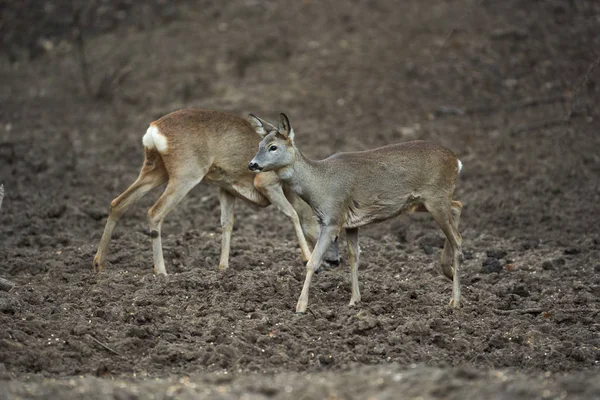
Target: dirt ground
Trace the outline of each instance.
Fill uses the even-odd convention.
[[[2,25],[0,144],[0,181],[7,191],[0,213],[0,276],[17,284],[11,291],[0,291],[0,399],[33,398],[90,399],[280,398],[465,399],[600,398],[600,107],[600,73],[593,62],[600,56],[600,4],[594,0],[491,1],[459,0],[338,2],[237,0],[233,1],[110,1],[89,3],[79,18],[84,42],[75,39],[70,1],[44,2],[44,9],[14,1],[1,5]],[[201,184],[168,216],[162,231],[168,277],[155,277],[145,213],[159,193],[149,195],[123,218],[114,235],[107,271],[94,275],[91,263],[106,219],[109,203],[135,179],[143,158],[141,138],[151,120],[182,107],[218,109],[242,116],[252,112],[271,120],[286,111],[295,127],[298,146],[311,158],[322,158],[336,151],[360,150],[418,138],[438,142],[454,150],[464,164],[455,197],[465,204],[460,225],[466,258],[462,272],[463,308],[450,310],[451,283],[440,274],[439,258],[444,238],[428,214],[415,214],[361,229],[361,304],[349,309],[350,279],[346,263],[318,274],[311,288],[310,312],[301,317],[293,313],[305,274],[290,222],[272,207],[260,209],[238,202],[229,271],[217,273],[220,238],[218,190]],[[89,87],[83,84],[79,42],[84,44]]]

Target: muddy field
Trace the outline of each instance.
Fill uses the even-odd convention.
[[[90,2],[74,24],[71,2],[50,2],[42,9],[10,1],[1,6],[2,24],[0,143],[0,180],[7,192],[0,211],[0,276],[17,284],[0,294],[0,398],[123,399],[148,398],[436,398],[463,399],[600,398],[600,70],[594,68],[600,46],[600,4],[594,1],[514,0],[500,2],[467,0],[336,2],[225,1],[135,2]],[[218,109],[242,116],[252,112],[271,120],[286,111],[295,127],[297,144],[311,158],[419,138],[435,141],[453,149],[464,164],[455,197],[465,203],[460,224],[466,258],[462,273],[463,308],[449,309],[451,285],[438,266],[444,237],[428,214],[415,214],[361,229],[361,305],[349,309],[350,279],[347,263],[318,274],[312,284],[309,314],[298,316],[293,313],[305,274],[291,223],[273,207],[261,209],[238,202],[229,271],[217,273],[220,238],[218,189],[200,184],[166,219],[162,233],[168,277],[153,276],[151,244],[145,214],[159,193],[151,193],[121,220],[112,243],[109,270],[94,275],[91,264],[112,200],[135,179],[143,158],[141,138],[151,120],[182,107]]]

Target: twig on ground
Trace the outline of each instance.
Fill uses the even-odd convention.
[[[0,184],[0,209],[1,209],[2,204],[5,192],[4,193],[4,188],[3,184]]]
[[[459,29],[458,27],[454,27],[446,37],[442,44],[438,50],[433,56],[434,59],[438,56],[441,51],[445,48],[447,44],[454,35]],[[462,16],[459,21],[460,23],[470,14],[484,2],[486,0],[480,0],[476,3],[465,12]]]
[[[557,119],[537,121],[532,123],[520,125],[515,126],[510,129],[510,133],[513,134],[522,133],[551,127],[555,126],[559,126],[567,123],[568,121],[563,118]]]
[[[118,352],[101,342],[93,336],[91,334],[87,334],[93,341],[108,351],[125,359],[127,358],[121,354]]]
[[[595,314],[600,313],[600,310],[592,308],[586,309],[587,308],[565,309],[555,309],[533,308],[527,309],[513,309],[509,310],[493,309],[493,311],[499,314],[506,314],[504,315],[513,314],[538,314],[542,313],[547,312],[551,314],[555,314],[557,312],[572,313],[587,312],[591,312]]]
[[[8,292],[17,285],[13,282],[3,278],[0,278],[0,290],[2,290]],[[0,198],[0,202],[1,204],[1,200]]]
[[[439,106],[434,111],[434,115],[438,116],[453,115],[458,115],[460,116],[476,114],[487,114],[498,111],[512,111],[522,109],[528,107],[532,107],[542,105],[568,101],[570,99],[565,95],[560,95],[559,96],[532,98],[528,98],[515,102],[510,103],[503,105],[487,105],[463,108],[451,106]]]

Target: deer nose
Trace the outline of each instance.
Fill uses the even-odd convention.
[[[250,164],[248,166],[249,170],[252,171],[259,171],[263,169],[255,162],[250,162]]]

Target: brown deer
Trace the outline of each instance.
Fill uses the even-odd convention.
[[[218,111],[184,109],[169,114],[151,123],[142,140],[145,153],[145,159],[137,180],[111,203],[109,216],[93,263],[95,272],[105,269],[109,244],[116,224],[129,207],[154,188],[166,183],[166,189],[147,214],[152,242],[155,274],[166,274],[161,242],[161,227],[164,219],[192,188],[202,181],[220,187],[220,197],[222,240],[219,270],[228,268],[231,234],[234,221],[234,208],[236,197],[264,208],[271,203],[292,220],[303,260],[307,261],[311,254],[305,235],[313,245],[319,234],[319,227],[312,209],[290,190],[284,187],[275,173],[252,174],[247,168],[247,163],[253,156],[260,141],[250,123],[244,119]],[[337,242],[332,245],[327,257],[328,263],[339,264]]]
[[[319,237],[308,263],[305,281],[296,309],[296,313],[304,313],[307,308],[310,283],[314,273],[321,263],[328,248],[341,229],[345,229],[348,247],[352,284],[351,307],[360,301],[358,281],[359,248],[358,241],[359,227],[389,219],[399,215],[416,211],[429,211],[447,237],[442,254],[442,270],[445,276],[453,280],[451,307],[459,307],[460,297],[459,272],[463,257],[461,246],[462,238],[458,231],[458,224],[462,203],[452,200],[457,177],[462,165],[453,152],[441,146],[423,141],[414,141],[386,146],[366,151],[335,154],[323,160],[315,161],[306,158],[294,144],[294,132],[286,115],[281,113],[278,129],[250,113],[250,118],[262,140],[257,154],[248,166],[251,171],[260,172],[274,171],[282,182],[287,185],[312,207],[321,225]]]

